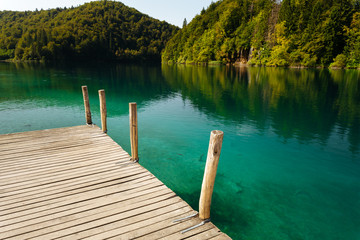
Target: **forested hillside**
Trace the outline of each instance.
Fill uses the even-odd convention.
[[[177,27],[171,25],[152,18],[124,5],[119,2],[102,0],[85,4],[76,8],[27,11],[23,12],[5,11],[0,11],[0,59],[31,60],[47,60],[90,59],[145,60],[160,60],[161,52],[169,38],[177,31]]]
[[[353,68],[360,67],[360,0],[285,0],[281,1],[269,0],[221,0],[211,4],[198,15],[168,42],[162,56],[163,62],[192,63],[208,63],[214,61],[225,63],[244,62],[257,65],[278,66],[302,66],[309,67],[318,66],[349,67]]]

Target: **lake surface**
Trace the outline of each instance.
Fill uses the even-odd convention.
[[[139,154],[141,164],[148,169],[197,210],[210,133],[214,129],[224,130],[224,139],[215,186],[211,213],[213,222],[223,231],[235,239],[268,240],[360,239],[360,72],[356,70],[331,70],[307,69],[210,67],[155,65],[151,66],[137,65],[105,65],[97,64],[57,66],[51,65],[0,63],[0,134],[79,125],[86,123],[81,90],[82,85],[88,85],[93,121],[100,126],[98,90],[105,89],[108,112],[108,134],[126,150],[130,153],[128,107],[128,102],[137,102],[139,123]]]

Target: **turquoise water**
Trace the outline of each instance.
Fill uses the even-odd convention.
[[[223,130],[225,134],[212,203],[212,221],[234,239],[292,239],[331,239],[360,240],[360,72],[355,70],[318,70],[267,68],[238,68],[154,65],[150,66],[132,65],[70,64],[66,66],[0,63],[0,134],[6,133],[80,125],[85,123],[81,85],[88,85],[93,121],[100,126],[98,89],[105,89],[108,111],[108,134],[126,150],[130,152],[128,109],[128,102],[138,102],[139,132],[139,148],[140,162],[193,207],[197,209],[210,132],[215,129]]]

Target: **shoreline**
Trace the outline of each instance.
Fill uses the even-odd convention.
[[[160,64],[177,65],[186,65],[209,66],[223,66],[246,67],[259,67],[280,68],[303,69],[320,69],[343,70],[360,70],[360,67],[356,68],[352,68],[346,67],[342,68],[338,67],[326,67],[320,66],[308,67],[300,65],[286,66],[276,66],[256,65],[252,65],[247,63],[241,62],[227,63],[223,63],[219,61],[213,61],[206,63],[205,62],[201,63],[192,62],[190,63],[178,63],[159,61]],[[2,59],[0,62],[9,63],[60,63],[63,61],[55,61],[33,60],[22,60],[6,59]],[[123,62],[130,63],[149,63],[149,62],[145,60],[141,61],[137,61],[131,60],[127,61],[127,60],[91,60],[84,60],[79,62],[102,62],[119,63]],[[69,60],[72,61],[80,61],[78,60]]]
[[[330,67],[318,66],[308,67],[300,65],[282,66],[271,66],[250,64],[241,62],[227,63],[222,63],[218,61],[215,62],[217,63],[212,63],[216,61],[212,61],[207,63],[203,62],[195,63],[197,62],[185,63],[178,63],[162,61],[161,63],[163,64],[174,65],[188,65],[209,66],[224,66],[245,67],[260,67],[277,68],[281,68],[302,69],[320,69],[341,70],[360,70],[360,67],[356,68],[352,68],[346,67],[342,68],[338,67]]]

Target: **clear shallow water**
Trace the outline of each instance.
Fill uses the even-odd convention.
[[[212,219],[215,224],[235,239],[355,239],[360,240],[360,71],[350,70],[342,71],[266,68],[238,68],[185,66],[95,65],[77,65],[61,66],[0,63],[0,133],[7,133],[85,124],[81,85],[88,85],[94,122],[100,126],[98,89],[105,89],[107,98],[109,135],[129,152],[128,102],[136,101],[138,105],[139,129],[139,152],[141,164],[147,168],[185,200],[197,209],[210,132],[215,129],[223,130],[225,134],[215,187],[212,208]]]

